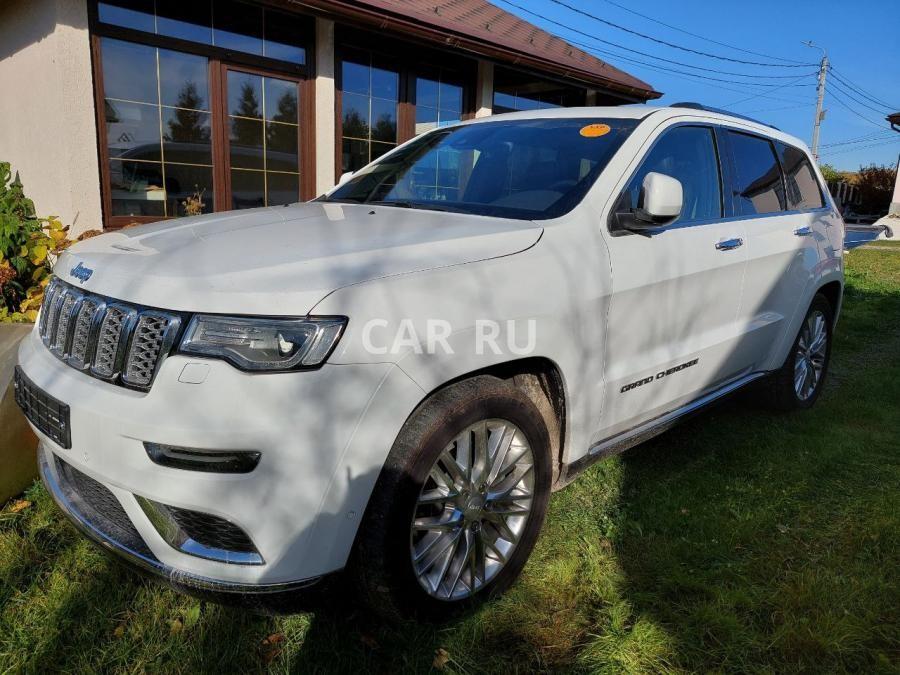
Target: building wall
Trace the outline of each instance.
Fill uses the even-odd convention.
[[[73,234],[102,226],[95,115],[86,0],[3,0],[0,4],[0,161],[7,161],[19,172],[27,195],[33,199],[39,215],[55,215],[71,226]]]

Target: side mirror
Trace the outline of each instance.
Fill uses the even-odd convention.
[[[635,213],[635,217],[638,223],[644,223],[652,227],[660,227],[671,223],[680,215],[683,205],[683,189],[680,181],[670,176],[655,172],[650,172],[643,179],[639,206]]]
[[[337,185],[341,186],[348,182],[353,176],[355,172],[346,172],[341,175]]]

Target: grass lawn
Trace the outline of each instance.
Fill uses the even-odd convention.
[[[437,627],[417,624],[390,626],[341,601],[326,610],[285,618],[261,617],[184,597],[122,570],[78,536],[59,514],[40,485],[26,493],[30,505],[9,503],[0,514],[0,671],[320,671],[378,671],[525,672],[558,670],[591,672],[722,671],[899,672],[900,660],[900,252],[860,248],[848,255],[847,287],[828,388],[813,411],[786,416],[760,411],[741,401],[731,401],[614,460],[596,466],[554,498],[543,535],[522,579],[506,596],[458,623]]]

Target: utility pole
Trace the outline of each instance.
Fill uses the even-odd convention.
[[[818,162],[818,150],[820,130],[820,126],[825,114],[823,110],[823,105],[825,92],[826,76],[828,65],[827,50],[814,44],[810,40],[803,43],[807,46],[820,49],[823,53],[818,74],[817,97],[814,125],[811,148],[814,159]]]

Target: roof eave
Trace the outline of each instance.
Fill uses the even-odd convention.
[[[328,17],[350,19],[382,30],[391,29],[438,44],[516,65],[532,67],[551,73],[563,78],[576,81],[589,88],[602,88],[638,101],[658,99],[662,96],[661,92],[628,85],[611,78],[605,78],[589,71],[579,69],[512,48],[458,33],[446,28],[439,28],[422,23],[409,16],[388,12],[381,12],[344,0],[281,0],[280,4],[302,7]]]

